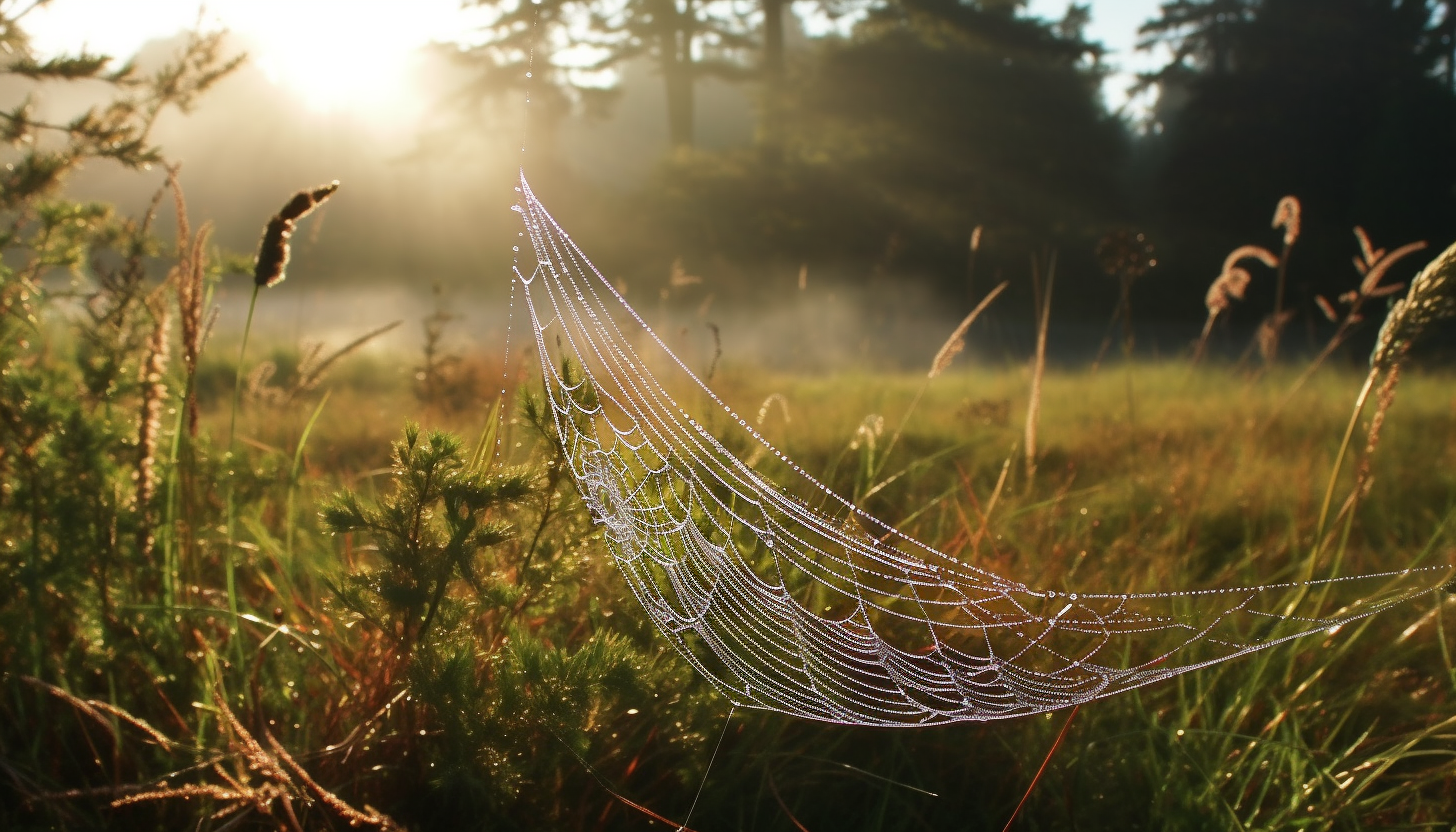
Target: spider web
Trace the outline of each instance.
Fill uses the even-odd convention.
[[[518,254],[515,274],[522,284],[554,423],[573,479],[632,591],[662,635],[735,706],[765,709],[814,720],[856,725],[903,726],[1013,718],[1088,702],[1360,619],[1433,590],[1448,569],[1439,567],[1261,586],[1144,593],[1078,593],[1038,589],[976,567],[903,534],[838,496],[774,447],[690,371],[596,269],[541,205],[522,176],[517,191],[531,253]],[[727,415],[732,441],[755,447],[778,482],[793,482],[834,511],[814,507],[748,464],[670,394],[660,375]],[[553,362],[547,344],[556,343],[563,363]]]

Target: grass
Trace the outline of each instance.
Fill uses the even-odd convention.
[[[163,476],[179,502],[167,539],[177,552],[176,598],[159,604],[151,567],[41,547],[56,559],[42,581],[26,568],[27,547],[7,539],[3,566],[25,589],[0,604],[5,679],[0,734],[0,824],[8,828],[143,826],[330,828],[349,823],[454,829],[482,822],[569,829],[639,828],[687,814],[729,709],[649,629],[555,461],[547,426],[518,404],[505,410],[505,467],[473,467],[470,451],[491,422],[492,373],[460,373],[438,402],[416,398],[410,365],[366,354],[348,357],[318,389],[289,401],[245,398],[237,420],[235,548],[228,554],[219,437],[227,435],[233,367],[204,361],[198,371],[201,436]],[[788,454],[843,493],[867,494],[865,508],[946,551],[1031,584],[1059,588],[1162,589],[1282,580],[1300,569],[1360,376],[1328,368],[1283,404],[1296,370],[1273,370],[1252,381],[1231,369],[1166,362],[1133,367],[1139,415],[1130,425],[1124,374],[1050,369],[1043,382],[1036,480],[1029,483],[1017,461],[1030,379],[1024,368],[952,370],[925,387],[923,374],[803,377],[724,365],[714,385],[736,411],[753,415],[775,393],[760,430]],[[1456,676],[1450,657],[1455,611],[1431,599],[1356,626],[1083,707],[1015,824],[1018,829],[1429,827],[1456,810]],[[852,730],[739,710],[692,816],[693,829],[1001,829],[1062,726],[1064,715],[926,730]],[[1372,463],[1372,484],[1340,544],[1343,574],[1452,560],[1445,532],[1456,494],[1456,403],[1449,375],[1407,372]],[[462,435],[461,471],[524,476],[530,493],[480,509],[481,523],[510,523],[518,531],[417,573],[390,546],[426,546],[429,536],[389,538],[362,526],[334,535],[319,514],[341,491],[439,523],[452,516],[401,490],[424,470],[388,453],[402,423],[412,419]],[[894,427],[923,388],[923,396],[888,459],[854,437],[872,415]],[[13,497],[0,507],[8,537],[26,526]],[[68,500],[58,510],[113,514]],[[282,368],[289,351],[262,345]],[[236,569],[230,595],[223,564]]]

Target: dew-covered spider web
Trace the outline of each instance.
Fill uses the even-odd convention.
[[[1129,593],[1048,591],[994,574],[914,540],[844,500],[778,450],[695,376],[596,269],[538,201],[523,177],[518,187],[525,232],[516,267],[537,345],[550,411],[575,483],[631,589],[663,636],[733,704],[846,725],[905,726],[1012,718],[1085,703],[1360,619],[1432,590],[1450,570],[1439,567],[1264,586]],[[689,396],[705,404],[699,414],[683,406]],[[729,444],[757,453],[730,453]]]

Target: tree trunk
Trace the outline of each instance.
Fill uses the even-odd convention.
[[[765,157],[774,160],[781,158],[783,152],[784,86],[785,65],[784,22],[785,0],[763,0],[764,21],[762,66],[763,80],[762,120],[760,141]]]
[[[681,11],[676,0],[660,0],[656,3],[660,68],[664,79],[666,98],[669,141],[674,150],[693,147],[694,139],[694,71],[692,49],[694,34],[692,27],[693,19],[691,0]]]

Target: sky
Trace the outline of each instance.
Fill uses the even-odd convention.
[[[209,0],[202,12],[198,0],[147,0],[147,15],[138,15],[134,4],[105,0],[57,0],[32,12],[23,23],[41,52],[72,49],[82,41],[94,51],[120,57],[132,55],[147,39],[170,35],[201,20],[207,28],[225,26],[249,44],[249,51],[269,78],[316,110],[394,111],[414,97],[407,85],[415,48],[431,41],[465,38],[486,16],[479,10],[462,11],[459,0],[408,0],[409,14],[369,14],[368,10],[401,6],[368,0]],[[1093,13],[1088,35],[1111,49],[1108,61],[1122,72],[1109,80],[1104,90],[1110,107],[1123,106],[1132,72],[1149,67],[1154,57],[1133,51],[1138,26],[1154,15],[1161,0],[1090,0]],[[1068,0],[1030,0],[1030,12],[1056,20],[1064,14]]]

